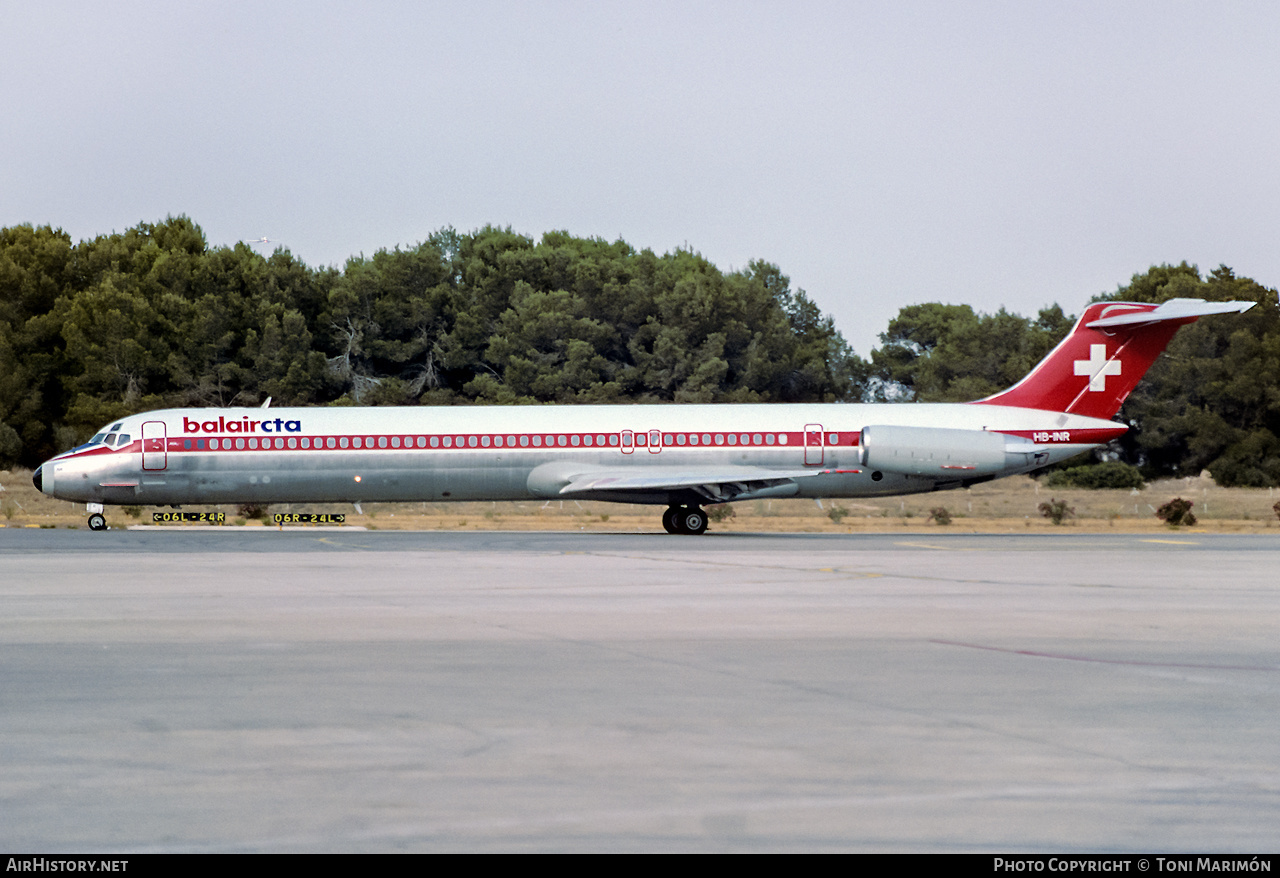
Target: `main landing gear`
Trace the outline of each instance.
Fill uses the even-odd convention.
[[[701,535],[707,530],[708,522],[707,515],[704,510],[696,506],[671,506],[663,514],[662,520],[663,526],[667,533],[674,534]]]

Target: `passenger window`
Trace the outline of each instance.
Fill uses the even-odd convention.
[[[529,439],[527,435],[522,435],[519,440],[520,446],[523,447],[527,447],[529,443]]]
[[[490,437],[486,435],[486,436],[481,437],[481,445],[486,448],[490,446]],[[474,447],[474,436],[472,440],[472,444]]]
[[[295,449],[297,446],[297,440],[291,436],[287,441],[287,444],[290,449]]]
[[[378,438],[378,448],[387,448],[387,437],[382,436]]]
[[[348,448],[350,443],[348,437],[343,436],[339,440],[339,447],[343,449]],[[251,444],[254,443],[255,440],[251,440]]]
[[[399,435],[391,438],[391,446],[394,448],[400,448],[400,440],[401,442]]]
[[[473,435],[468,438],[468,445],[473,448],[477,446],[478,442],[477,437]]]
[[[245,445],[245,440],[242,438],[238,438],[236,441],[236,448],[242,450],[244,449]],[[329,441],[332,442],[332,440]]]
[[[326,447],[332,450],[335,446],[335,440],[333,437],[329,437],[326,442]]]

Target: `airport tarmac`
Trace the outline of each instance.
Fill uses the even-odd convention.
[[[1123,535],[835,535],[323,532],[229,529],[131,531],[0,529],[0,847],[38,853],[183,851],[708,850],[1269,852],[1280,843],[1280,535]]]

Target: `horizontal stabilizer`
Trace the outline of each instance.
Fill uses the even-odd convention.
[[[1102,329],[1111,327],[1144,325],[1169,320],[1183,320],[1224,313],[1242,313],[1250,309],[1256,303],[1239,301],[1225,302],[1211,302],[1195,299],[1175,298],[1166,301],[1153,310],[1128,312],[1114,316],[1107,316],[1088,322],[1087,327],[1091,329]]]

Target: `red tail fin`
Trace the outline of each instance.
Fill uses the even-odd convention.
[[[1179,328],[1209,314],[1244,312],[1254,303],[1245,302],[1211,303],[1196,299],[1171,299],[1159,305],[1112,302],[1089,305],[1066,338],[1022,380],[1008,390],[976,402],[980,404],[1013,406],[1070,413],[1110,420]]]

